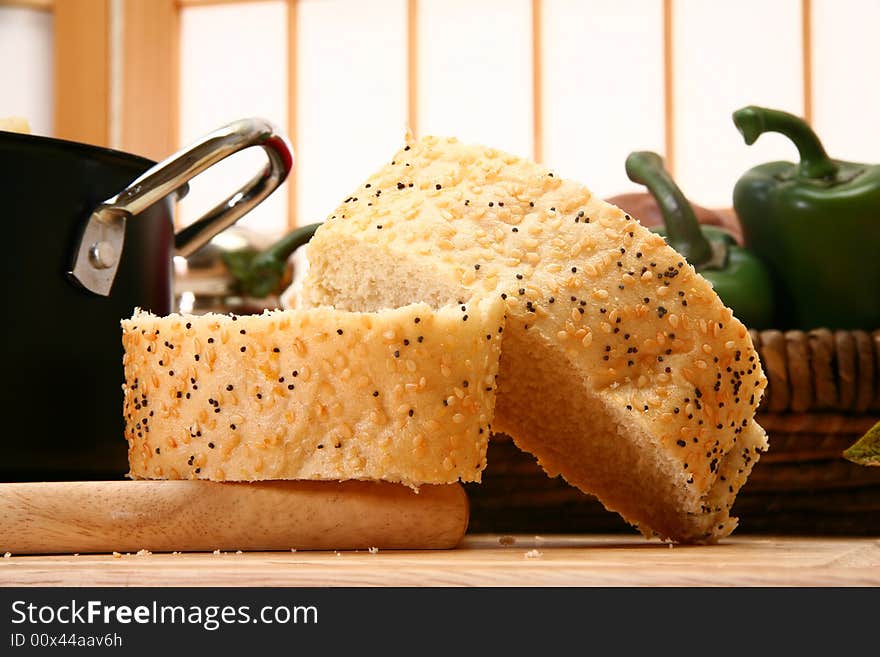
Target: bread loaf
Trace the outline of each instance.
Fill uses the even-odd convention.
[[[433,310],[423,303],[375,314],[337,311],[328,308],[268,312],[258,316],[155,316],[141,312],[122,322],[125,372],[124,407],[131,477],[142,479],[207,479],[217,481],[283,479],[339,480],[356,479],[386,480],[412,486],[480,480],[494,407],[496,378],[504,320],[503,303],[490,299]]]
[[[543,468],[592,494],[647,534],[679,541],[711,541],[730,534],[737,521],[728,515],[736,494],[766,445],[765,433],[752,419],[766,383],[747,330],[721,302],[708,283],[679,254],[621,210],[593,196],[583,185],[562,179],[540,165],[488,148],[464,145],[453,139],[429,137],[408,145],[348,197],[318,231],[308,248],[310,270],[303,289],[303,305],[333,305],[339,309],[373,311],[423,300],[435,307],[476,294],[505,301],[508,319],[500,368],[495,428],[511,435],[520,447],[536,455]]]

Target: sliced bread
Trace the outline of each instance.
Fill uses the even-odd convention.
[[[186,315],[155,316],[141,312],[122,322],[124,350],[124,410],[131,477],[139,479],[207,479],[217,481],[248,481],[274,479],[344,480],[355,479],[386,480],[411,486],[481,480],[492,418],[505,309],[498,299],[434,309],[421,303],[375,314],[339,311],[327,308],[268,312],[258,316]]]
[[[659,237],[619,209],[593,196],[588,189],[532,162],[489,148],[461,144],[453,139],[430,137],[411,143],[352,193],[318,231],[308,247],[310,267],[302,295],[303,306],[328,305],[351,311],[375,311],[423,300],[435,308],[476,294],[504,301],[507,315],[494,429],[510,434],[519,446],[535,455],[545,470],[591,493],[646,534],[678,541],[712,541],[731,533],[737,521],[728,514],[737,493],[766,445],[766,435],[753,419],[766,382],[746,328],[724,306],[707,281]]]

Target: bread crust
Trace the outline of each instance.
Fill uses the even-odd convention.
[[[180,315],[157,317],[141,311],[122,323],[125,373],[124,405],[131,477],[150,479],[207,479],[217,481],[283,479],[339,480],[356,479],[384,480],[412,486],[480,480],[495,403],[495,385],[504,321],[503,303],[488,301],[438,309],[420,303],[380,313],[350,313],[327,308],[268,312],[260,316]]]
[[[737,491],[767,443],[753,416],[767,382],[747,330],[722,303],[708,282],[658,236],[619,209],[599,199],[578,182],[563,180],[541,165],[490,148],[465,145],[448,138],[429,137],[410,143],[352,194],[318,231],[309,246],[310,271],[304,285],[303,302],[368,311],[420,299],[436,305],[471,293],[503,300],[519,347],[504,347],[496,426],[570,482],[597,497],[645,532],[680,541],[711,541],[728,534],[736,524],[727,514]],[[564,448],[585,449],[590,441],[629,440],[628,456],[607,464],[608,477],[599,477],[558,453],[559,441],[540,429],[561,416],[577,427],[568,431]],[[561,358],[571,399],[589,399],[590,418],[577,417],[566,402],[552,403],[523,391],[531,359]],[[662,472],[669,489],[659,501],[653,492],[613,484],[649,470]],[[388,271],[362,271],[372,261],[395,265]],[[544,390],[555,381],[540,380]],[[529,428],[523,417],[535,419]]]

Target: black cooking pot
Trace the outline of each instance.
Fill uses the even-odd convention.
[[[223,127],[161,163],[117,151],[56,139],[0,132],[0,215],[6,236],[3,254],[6,285],[6,319],[4,324],[2,398],[3,439],[0,443],[0,481],[118,478],[127,472],[127,447],[123,431],[121,384],[123,380],[120,320],[131,315],[136,306],[164,315],[172,311],[172,256],[190,254],[266,198],[287,177],[293,162],[290,145],[268,122],[250,118]],[[174,202],[186,192],[188,180],[234,152],[259,145],[269,158],[264,168],[242,188],[183,231],[174,234]]]

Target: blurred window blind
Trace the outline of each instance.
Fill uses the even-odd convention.
[[[0,117],[19,116],[28,120],[32,133],[47,136],[53,135],[53,17],[50,11],[38,8],[7,6],[0,6]]]
[[[675,0],[174,0],[179,16],[180,54],[178,140],[182,145],[231,120],[245,116],[267,117],[288,134],[296,150],[296,172],[286,186],[242,221],[251,228],[276,235],[291,225],[320,220],[402,144],[407,127],[417,135],[446,134],[537,158],[565,175],[581,180],[602,197],[639,189],[626,179],[623,162],[630,150],[653,149],[664,155],[686,194],[705,206],[730,206],[732,186],[746,168],[769,159],[796,159],[796,149],[779,135],[765,135],[752,147],[744,146],[729,117],[743,104],[766,104],[807,116],[835,158],[880,162],[880,86],[874,84],[872,67],[880,60],[880,2],[876,0],[745,0],[735,3]],[[53,0],[0,3],[0,90],[0,116],[25,115],[36,134],[53,135],[54,97],[53,32],[62,15],[53,16]],[[201,176],[180,209],[186,224],[245,180],[263,162],[260,153],[245,153]]]
[[[405,0],[301,0],[297,4],[296,99],[297,214],[300,225],[321,221],[371,173],[387,162],[404,141],[407,125],[407,17]]]
[[[181,145],[190,143],[213,129],[237,119],[254,116],[270,120],[286,133],[288,129],[287,20],[287,3],[283,0],[183,7],[180,21],[180,114],[179,133]],[[249,149],[227,159],[194,179],[188,195],[180,204],[181,224],[186,225],[224,199],[259,170],[266,159],[260,149]],[[279,233],[287,224],[288,197],[281,188],[239,222],[247,228],[266,233]]]
[[[880,56],[880,0],[812,0],[813,123],[830,155],[837,158],[866,162],[880,162]]]
[[[747,148],[730,120],[731,112],[745,104],[765,104],[808,115],[835,157],[880,161],[880,131],[872,129],[880,112],[880,88],[870,80],[871,66],[880,59],[880,4],[875,0],[745,0],[735,3],[674,0],[272,0],[236,3],[181,0],[181,135],[186,141],[233,117],[256,114],[266,116],[287,130],[296,150],[295,194],[279,194],[245,222],[276,234],[292,224],[321,220],[370,173],[398,149],[409,126],[417,135],[446,134],[539,158],[565,175],[580,179],[601,197],[639,189],[625,178],[624,159],[631,150],[652,149],[665,155],[686,195],[707,206],[730,206],[733,183],[749,167],[769,159],[794,159],[797,151],[781,136],[769,135]],[[219,174],[212,186],[229,188]]]
[[[531,155],[533,147],[532,62],[531,42],[532,36],[530,2],[525,0],[421,0],[418,4],[417,39],[418,131],[420,135],[454,135],[464,141],[480,143],[524,155]]]
[[[543,160],[563,175],[584,181],[595,193],[609,196],[631,187],[623,167],[626,156],[633,150],[664,151],[663,9],[661,0],[545,0],[542,4]]]
[[[803,111],[803,91],[801,23],[801,0],[739,0],[735,3],[706,2],[702,0],[675,0],[673,18],[675,152],[677,181],[688,196],[708,206],[731,206],[734,183],[744,171],[758,163],[797,156],[789,141],[779,134],[766,135],[748,148],[732,123],[731,113],[740,107],[750,104],[769,106],[801,115]]]

